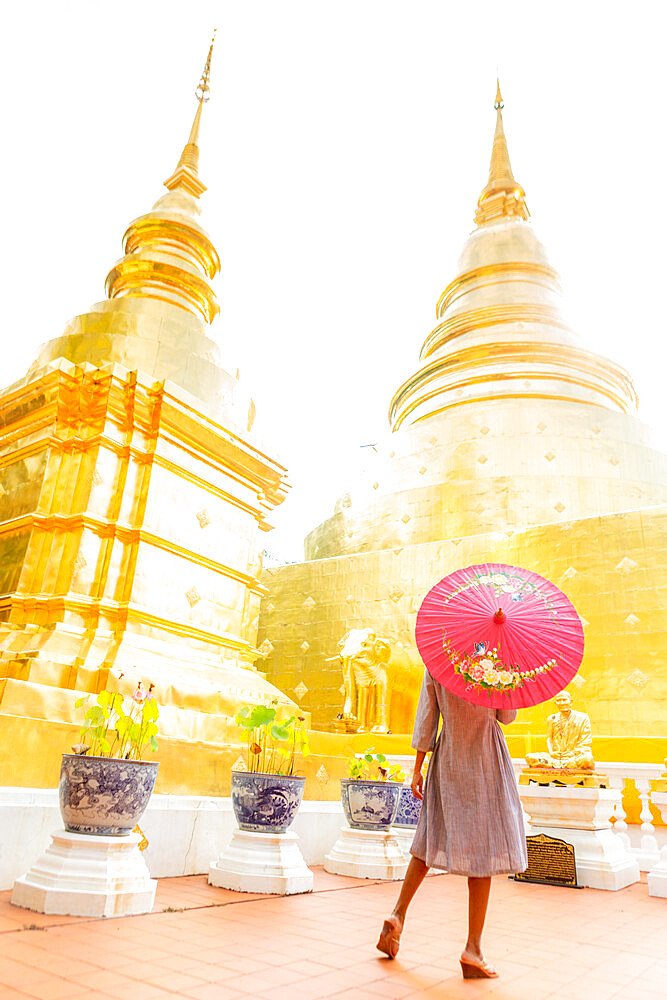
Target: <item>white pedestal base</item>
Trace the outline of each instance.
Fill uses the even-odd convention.
[[[210,866],[208,880],[209,884],[238,891],[286,895],[310,892],[313,887],[313,874],[306,865],[299,848],[297,834],[289,831],[282,834],[263,834],[236,829],[230,843]]]
[[[330,873],[361,878],[396,880],[404,878],[408,862],[402,851],[394,832],[370,831],[355,829],[346,826],[341,829],[339,837],[329,854],[325,855],[324,866],[325,870]]]
[[[543,833],[549,836],[561,839],[574,846],[577,880],[579,885],[600,889],[615,891],[639,881],[640,875],[638,862],[618,836],[612,831],[610,819],[620,795],[617,790],[574,786],[542,786],[533,783],[518,786],[524,809],[530,818],[526,831],[527,836]]]
[[[649,895],[667,898],[667,845],[661,849],[658,861],[649,871],[647,877]],[[663,821],[667,822],[667,792],[657,791],[653,791],[651,798],[652,802],[660,809]]]
[[[610,821],[616,805],[620,802],[620,791],[613,789],[549,785],[545,786],[532,782],[527,785],[519,785],[519,794],[524,809],[532,825],[558,827],[562,829],[587,830],[611,829]]]
[[[658,864],[651,869],[647,875],[648,889],[649,895],[667,898],[667,847],[663,847]]]
[[[15,905],[43,913],[79,916],[104,917],[132,915],[150,912],[154,903],[157,881],[150,878],[148,869],[138,847],[141,838],[136,833],[121,837],[84,835],[59,830],[52,835],[52,843],[26,874],[17,879],[14,884],[11,901]]]
[[[565,841],[573,845],[575,852],[575,865],[578,884],[582,886],[613,891],[619,890],[639,881],[640,872],[637,860],[629,854],[612,830],[603,830],[593,831],[554,827],[534,826],[530,823],[526,836],[542,833]]]
[[[410,850],[415,834],[415,827],[405,828],[407,827],[392,827],[391,832],[395,837],[406,860],[409,862],[411,857]]]

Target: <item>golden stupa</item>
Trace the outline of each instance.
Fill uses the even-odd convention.
[[[394,734],[409,730],[422,669],[414,644],[415,616],[424,595],[439,578],[466,565],[489,561],[523,565],[553,580],[568,594],[584,620],[587,650],[576,684],[578,705],[592,717],[597,760],[662,761],[667,751],[667,615],[665,597],[667,462],[651,445],[649,429],[636,418],[637,399],[629,375],[615,363],[587,348],[563,318],[559,280],[529,220],[524,188],[514,178],[504,132],[500,88],[495,100],[496,124],[488,182],[478,200],[474,229],[464,245],[457,273],[437,302],[437,325],[423,342],[418,369],[395,392],[388,411],[392,433],[369,452],[370,465],[354,487],[337,501],[334,514],[307,536],[304,563],[267,570],[262,577],[270,592],[263,602],[259,637],[269,651],[264,666],[269,678],[311,713],[315,727],[333,727],[345,694],[337,644],[352,630],[369,630],[393,648],[386,670],[389,684],[388,725]],[[518,757],[544,732],[549,705],[522,712],[508,734]],[[385,669],[363,663],[359,669],[363,684],[364,671]]]
[[[60,754],[75,741],[82,714],[73,705],[82,692],[99,691],[111,680],[130,689],[137,677],[154,682],[161,707],[160,791],[216,794],[228,791],[230,766],[242,740],[232,718],[241,703],[277,700],[293,705],[255,670],[263,540],[272,508],[287,495],[286,470],[252,439],[254,406],[236,378],[225,371],[208,327],[219,311],[211,280],[221,268],[218,252],[200,224],[199,131],[204,103],[209,99],[210,50],[197,92],[197,108],[189,139],[160,199],[147,214],[131,223],[124,236],[124,254],[105,280],[107,298],[70,322],[61,336],[43,346],[27,375],[0,395],[0,785],[42,787],[57,784]]]

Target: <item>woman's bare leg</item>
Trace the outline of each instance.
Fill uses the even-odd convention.
[[[468,877],[469,900],[468,923],[468,936],[465,948],[461,956],[462,960],[481,965],[485,964],[481,946],[481,939],[486,916],[491,885],[491,877]]]
[[[409,905],[421,884],[429,869],[425,862],[415,856],[411,856],[410,860],[397,902],[392,913],[393,917],[400,921],[401,929],[404,921],[407,909]]]
[[[391,958],[395,957],[399,948],[399,941],[408,907],[429,869],[427,865],[421,859],[411,856],[398,899],[391,915],[384,922],[377,948]]]
[[[392,913],[384,922],[378,943],[376,947],[390,958],[394,959],[398,951],[407,908],[428,871],[428,866],[421,860],[412,855],[402,885],[398,900]],[[416,754],[411,782],[411,787],[414,798],[422,801],[424,790],[424,779],[422,773],[422,766],[427,752],[419,749]],[[421,815],[421,821],[425,820],[425,811]]]

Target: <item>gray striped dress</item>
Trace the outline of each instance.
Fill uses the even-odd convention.
[[[422,810],[410,852],[429,866],[456,874],[478,877],[521,872],[527,867],[526,845],[523,818],[517,785],[505,739],[498,722],[511,723],[516,717],[516,710],[494,709],[476,706],[450,693],[425,671],[416,717],[412,745],[415,750],[433,751],[425,782]],[[437,736],[440,717],[443,721],[441,732]]]

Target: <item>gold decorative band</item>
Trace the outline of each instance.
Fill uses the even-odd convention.
[[[440,324],[431,332],[424,342],[420,355],[420,360],[427,358],[445,343],[473,330],[502,324],[517,323],[533,323],[559,327],[567,330],[571,328],[565,323],[559,310],[546,305],[513,303],[515,304],[481,307],[470,311],[459,313]]]
[[[31,513],[0,523],[0,537],[17,533],[21,531],[39,529],[48,532],[74,532],[87,529],[100,538],[115,538],[123,544],[137,544],[141,542],[170,553],[189,562],[220,574],[243,585],[258,596],[262,596],[267,593],[267,588],[256,578],[187,548],[142,528],[109,520],[98,515],[77,513],[68,515],[57,513],[47,514]]]
[[[389,417],[392,427],[395,431],[421,403],[439,396],[447,397],[451,392],[482,383],[488,384],[489,391],[478,398],[493,398],[492,386],[498,381],[557,381],[594,391],[610,401],[614,408],[626,413],[636,407],[637,398],[629,378],[623,370],[606,359],[581,349],[549,344],[511,344],[503,343],[465,349],[444,359],[437,359],[416,372],[395,394],[390,404]],[[488,373],[466,375],[430,391],[417,394],[420,388],[433,381],[436,376],[445,374],[453,376],[488,365],[489,357],[513,366],[513,370],[496,370],[491,378]],[[547,398],[570,398],[570,395],[543,389],[540,393],[526,393]],[[551,365],[552,370],[538,369],[535,364]],[[524,395],[518,387],[512,395]],[[575,396],[581,403],[590,401]],[[437,410],[446,409],[453,401]]]
[[[511,276],[519,274],[521,280],[530,280],[530,277],[547,279],[538,283],[551,285],[555,290],[560,291],[560,276],[552,267],[534,262],[518,261],[496,262],[467,271],[459,275],[446,286],[439,299],[436,308],[436,317],[441,319],[453,299],[468,290],[465,286],[472,285],[476,287],[480,284],[495,284],[497,279],[501,281],[511,280]],[[492,279],[487,283],[486,278]]]
[[[89,626],[94,628],[101,617],[115,628],[124,628],[128,622],[162,630],[190,639],[236,651],[245,658],[258,659],[261,653],[250,643],[223,632],[213,632],[196,626],[189,622],[160,616],[151,613],[144,608],[130,603],[90,598],[83,595],[55,595],[39,594],[23,595],[15,593],[0,596],[0,614],[4,619],[6,611],[17,610],[31,623],[37,623],[42,619],[48,617],[50,623],[67,611],[88,619]]]

